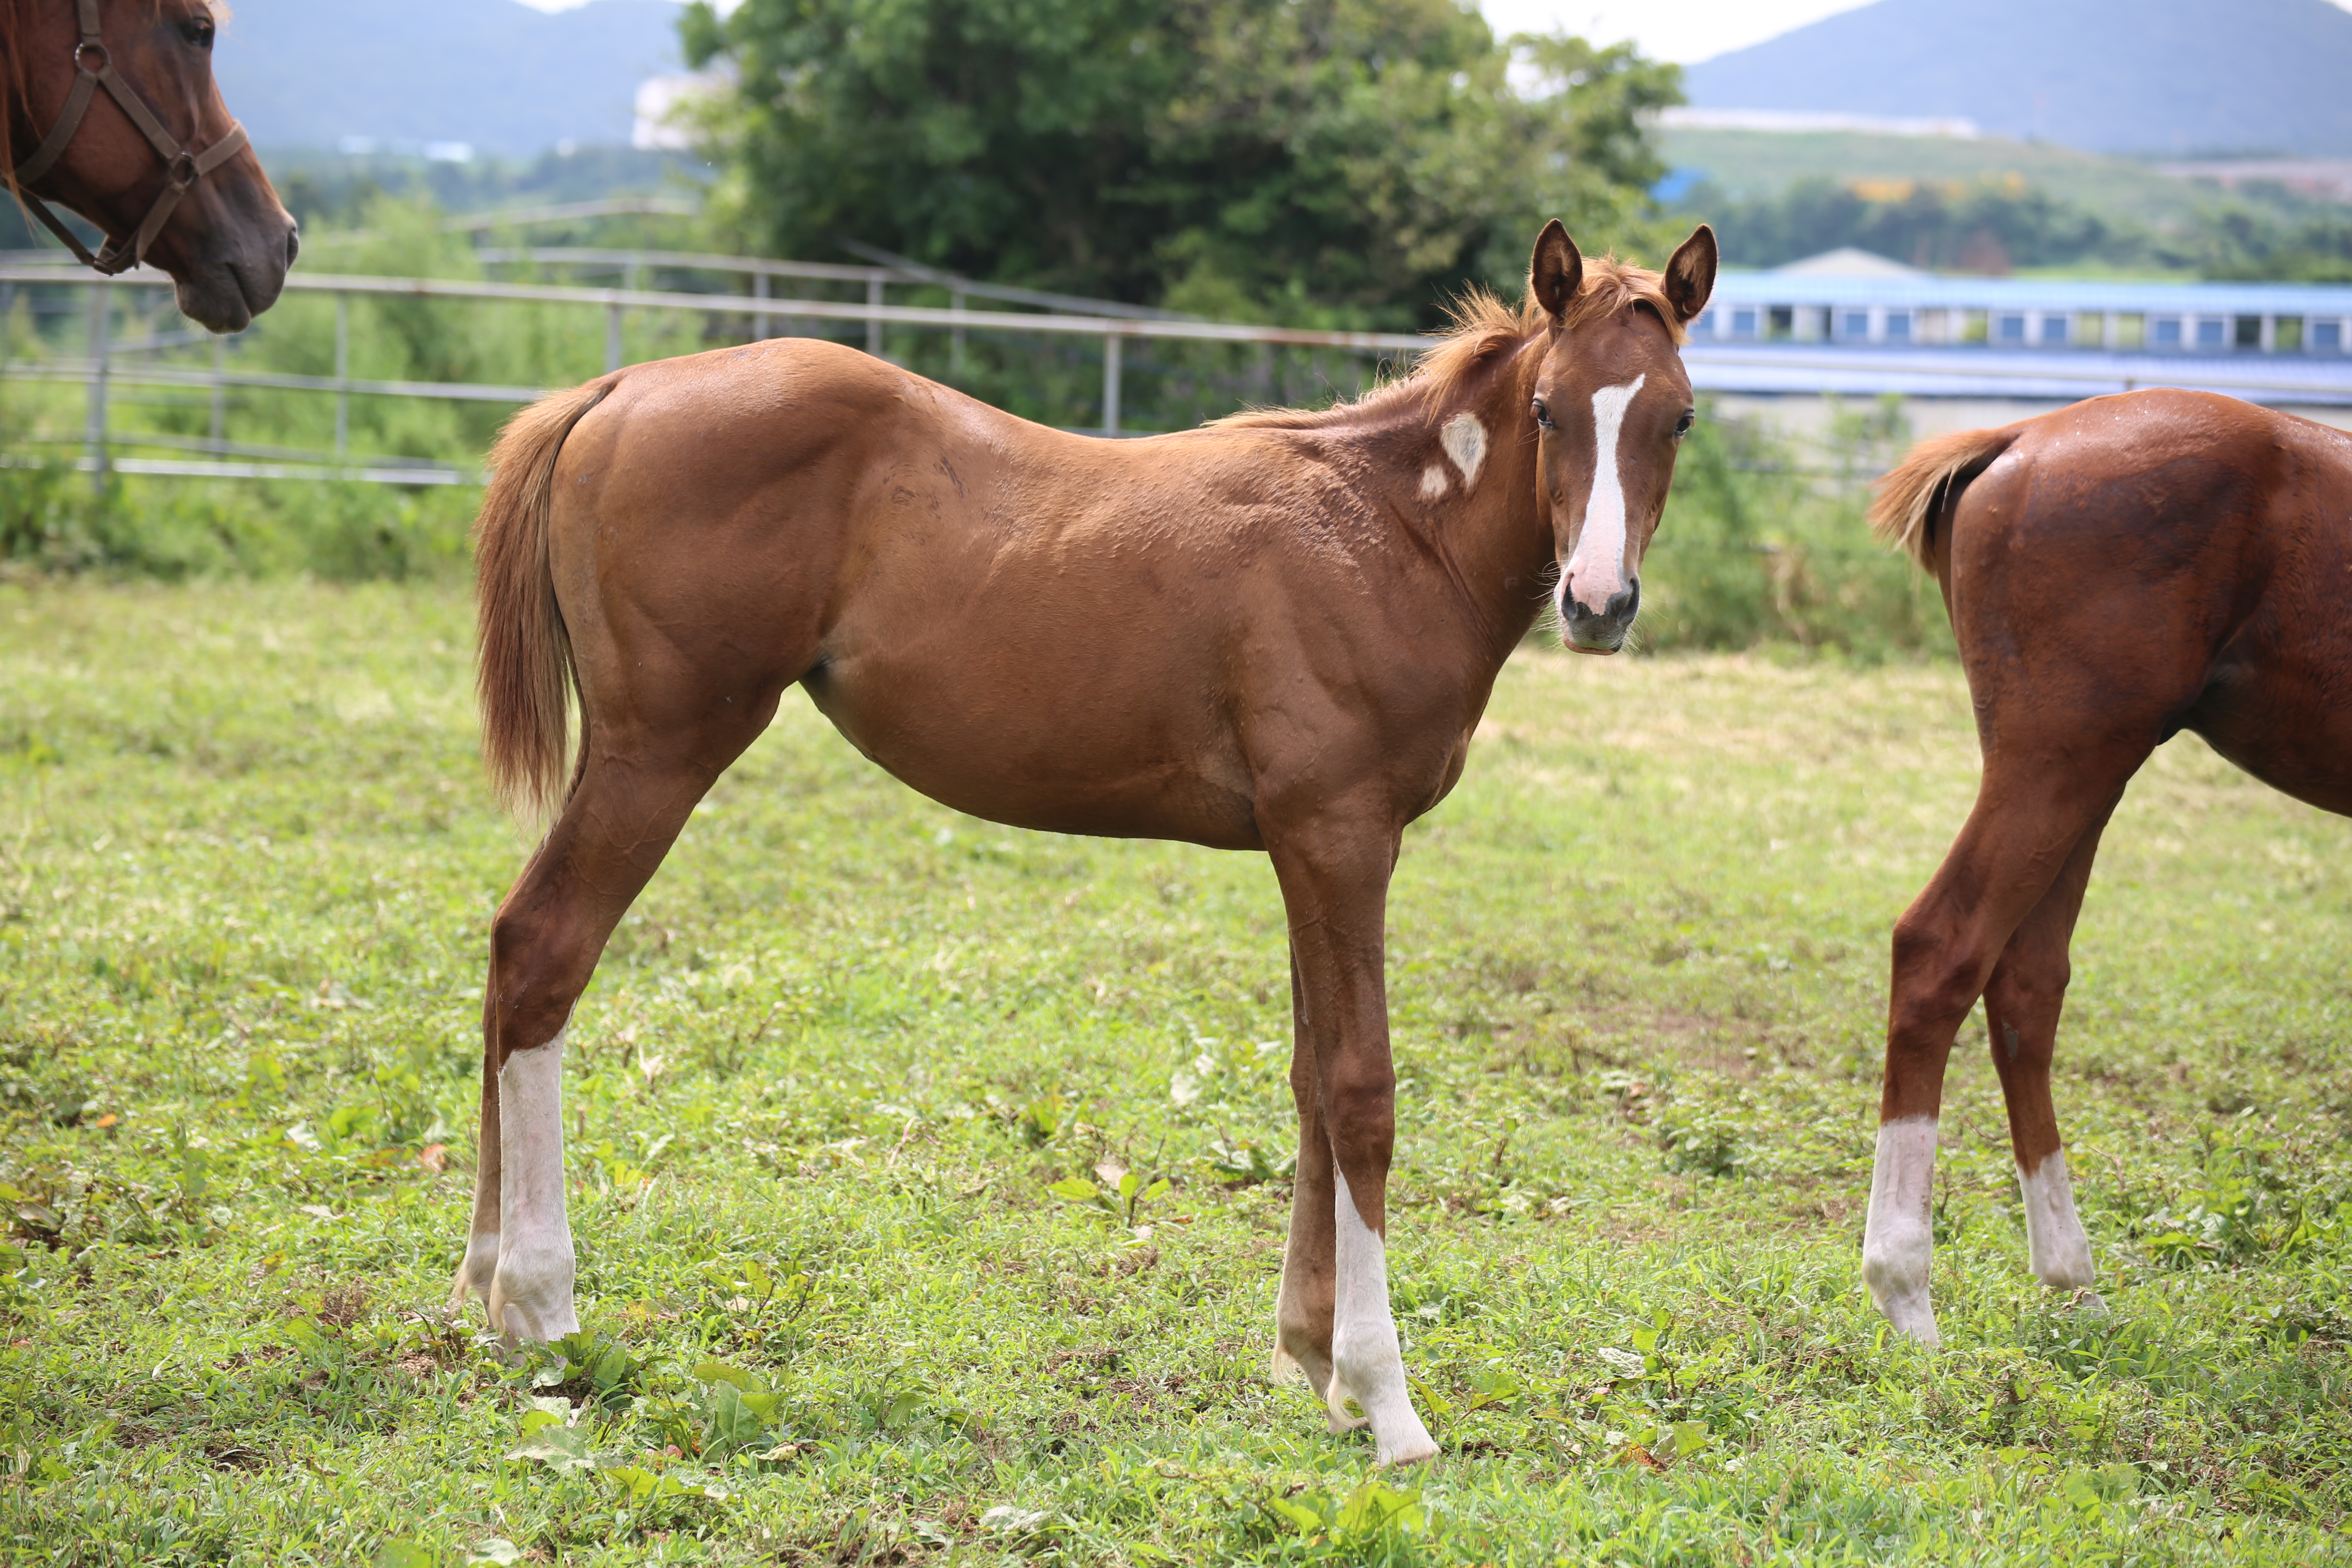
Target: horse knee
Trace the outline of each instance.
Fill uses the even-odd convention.
[[[1393,1142],[1394,1074],[1389,1062],[1382,1060],[1372,1063],[1342,1062],[1325,1066],[1320,1089],[1327,1134],[1337,1152],[1374,1154],[1383,1171]]]

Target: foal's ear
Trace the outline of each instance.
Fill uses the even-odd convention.
[[[1664,273],[1664,291],[1675,310],[1679,323],[1686,325],[1703,310],[1711,294],[1717,270],[1718,258],[1717,243],[1710,226],[1702,223],[1669,259]]]
[[[1528,288],[1534,298],[1555,321],[1561,321],[1582,280],[1581,257],[1561,223],[1555,218],[1548,223],[1537,240],[1530,264]]]

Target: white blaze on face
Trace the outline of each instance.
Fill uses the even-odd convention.
[[[1624,561],[1628,541],[1626,506],[1619,468],[1618,442],[1624,414],[1646,380],[1645,373],[1628,384],[1600,389],[1592,397],[1596,444],[1592,485],[1579,541],[1562,574],[1557,595],[1557,607],[1564,620],[1570,617],[1571,601],[1588,614],[1601,614],[1627,585]]]
[[[567,1218],[563,1168],[561,1067],[563,1034],[547,1045],[510,1054],[499,1074],[501,1182],[499,1258],[487,1305],[491,1324],[509,1340],[547,1342],[578,1331],[573,1301],[574,1252]]]
[[[1896,1330],[1932,1348],[1939,1340],[1928,1288],[1932,1248],[1931,1210],[1932,1183],[1937,1136],[1937,1118],[1920,1115],[1882,1124],[1878,1133],[1864,1244],[1864,1274],[1876,1304]]]
[[[2032,1270],[2044,1285],[2056,1289],[2086,1289],[2094,1280],[2094,1268],[2089,1245],[2074,1206],[2067,1164],[2062,1150],[2047,1155],[2032,1172],[2020,1166],[2019,1175]]]
[[[1384,1243],[1363,1221],[1354,1205],[1345,1175],[1335,1163],[1335,1302],[1332,1341],[1333,1372],[1327,1394],[1335,1429],[1350,1423],[1343,1405],[1352,1396],[1371,1426],[1380,1464],[1408,1463],[1433,1455],[1436,1447],[1412,1405],[1386,1286]]]
[[[1444,468],[1440,465],[1433,463],[1425,467],[1420,482],[1420,494],[1423,499],[1432,500],[1441,499],[1448,492],[1449,483]]]
[[[1441,446],[1462,475],[1465,490],[1473,488],[1486,449],[1487,437],[1484,426],[1474,414],[1465,411],[1455,415],[1441,430]]]

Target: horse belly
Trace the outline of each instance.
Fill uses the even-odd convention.
[[[957,668],[891,658],[829,660],[802,683],[816,705],[861,752],[901,782],[954,810],[1010,826],[1081,835],[1166,838],[1228,848],[1260,848],[1248,773],[1231,737],[1205,705],[1190,713],[1165,705],[1160,693],[1118,677],[1117,668],[1024,669],[1021,660],[997,661],[976,655]]]
[[[2322,809],[2352,816],[2352,637],[2332,616],[2263,626],[2234,641],[2216,663],[2189,724],[2222,756],[2274,788]]]

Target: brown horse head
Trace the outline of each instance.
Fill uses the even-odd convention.
[[[1612,654],[1622,647],[1640,605],[1639,565],[1659,521],[1672,479],[1676,447],[1696,420],[1690,384],[1677,352],[1688,324],[1705,306],[1714,283],[1718,255],[1712,229],[1703,225],[1675,251],[1662,276],[1606,260],[1586,261],[1556,219],[1541,232],[1531,260],[1528,294],[1550,320],[1551,332],[1535,384],[1532,410],[1538,431],[1538,497],[1550,526],[1561,568],[1555,597],[1565,641],[1580,651]]]
[[[61,205],[107,234],[108,250],[93,263],[109,272],[145,259],[173,278],[181,310],[214,331],[237,331],[275,301],[298,248],[296,227],[221,99],[210,65],[215,31],[226,8],[205,0],[0,0],[0,169],[22,173],[19,195]]]

